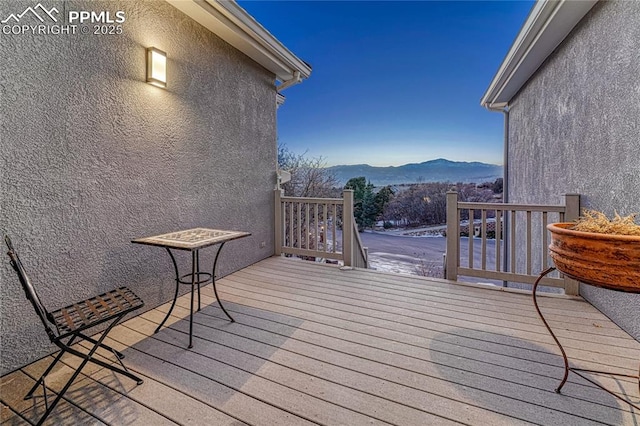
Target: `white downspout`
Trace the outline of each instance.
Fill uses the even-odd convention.
[[[276,89],[278,93],[294,85],[298,84],[302,82],[300,71],[294,71],[293,76],[292,78],[284,82],[276,87]]]
[[[509,203],[509,193],[508,191],[509,187],[508,183],[509,173],[509,113],[509,107],[507,104],[502,110],[504,117],[504,141],[503,174],[503,203]]]
[[[504,115],[504,148],[503,171],[503,203],[509,203],[509,160],[509,107],[507,104],[502,111]],[[508,237],[508,231],[511,226],[515,226],[515,223],[509,223],[509,217],[504,217],[503,219],[505,224],[504,229],[505,230],[504,241],[503,261],[505,266],[510,264],[508,245],[509,244]],[[508,288],[508,281],[503,281],[503,286]],[[516,271],[509,271],[513,273]]]
[[[489,103],[483,106],[490,111],[497,112],[502,112],[504,117],[503,154],[503,203],[509,203],[508,188],[509,166],[509,158],[508,154],[509,148],[509,107],[508,103],[501,103],[491,104]]]
[[[508,103],[488,103],[484,105],[489,111],[498,112],[502,112],[504,117],[503,166],[503,203],[509,203],[509,154],[509,107]],[[503,264],[506,269],[510,263],[508,247],[509,247],[509,227],[515,225],[510,223],[509,217],[506,214],[503,218],[503,239],[504,243],[503,258]],[[503,287],[508,287],[508,281],[504,280],[503,283]]]

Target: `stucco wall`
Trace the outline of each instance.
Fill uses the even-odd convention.
[[[509,126],[509,200],[516,203],[545,203],[562,204],[562,195],[566,193],[580,193],[583,207],[598,209],[611,215],[616,211],[623,215],[640,211],[640,2],[627,1],[603,2],[597,4],[527,84],[510,105]],[[640,295],[627,294],[581,285],[581,294],[637,339],[640,339]]]
[[[51,310],[121,285],[129,285],[146,303],[145,310],[171,299],[174,287],[171,260],[163,249],[131,244],[133,238],[198,226],[245,230],[253,236],[226,244],[218,268],[222,276],[273,254],[273,189],[275,182],[276,144],[274,80],[275,76],[164,1],[124,2],[41,2],[46,6],[56,6],[63,15],[69,10],[126,11],[122,35],[0,35],[1,155],[0,232],[10,234],[45,303]],[[47,354],[52,349],[4,254],[1,263],[1,373],[5,373]],[[165,91],[145,83],[145,47],[157,46],[168,53],[168,87]],[[7,2],[1,13],[20,12],[34,2]],[[214,250],[202,251],[201,263],[210,268]],[[186,270],[190,257],[183,252],[178,261]]]

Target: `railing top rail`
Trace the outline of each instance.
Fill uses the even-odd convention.
[[[341,204],[344,202],[343,198],[329,198],[307,197],[300,197],[282,196],[281,201],[295,202],[316,203],[336,203]]]
[[[562,213],[565,212],[565,206],[559,205],[544,205],[522,204],[496,203],[486,203],[464,202],[458,202],[458,209],[485,209],[490,210],[513,211],[551,212],[558,212]]]

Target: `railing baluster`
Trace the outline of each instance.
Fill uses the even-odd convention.
[[[510,268],[510,272],[515,273],[516,271],[516,211],[512,209],[510,213],[511,219],[510,224],[510,248],[509,257],[511,266]]]
[[[315,246],[315,250],[319,250],[320,246],[319,225],[319,218],[318,214],[319,210],[319,206],[317,202],[314,205],[314,213],[315,229],[314,240]]]
[[[460,265],[460,253],[461,249],[460,248],[461,244],[459,243],[460,237],[460,229],[458,225],[457,229],[457,233],[455,237],[458,242],[456,245],[456,249],[457,251],[456,255],[457,261],[457,267],[461,266]],[[460,209],[457,209],[456,218],[458,224],[460,223],[461,217],[461,213]]]
[[[283,234],[282,247],[287,247],[287,230],[288,232],[287,225],[288,227],[287,216],[288,213],[287,208],[287,203],[286,201],[282,201],[282,209],[281,213],[283,218],[283,229],[282,227]]]
[[[487,241],[487,210],[483,208],[481,211],[481,267],[482,271],[486,269],[486,263],[487,253],[486,249]]]
[[[302,202],[298,202],[297,205],[297,220],[296,224],[297,236],[297,248],[302,248],[302,241],[301,234],[302,236],[301,221],[301,206]]]
[[[329,234],[329,215],[328,206],[326,202],[325,202],[323,206],[323,221],[324,225],[323,232],[323,239],[324,251],[327,252],[329,251],[329,247],[327,243],[327,238]]]
[[[310,218],[309,210],[311,210],[311,204],[307,203],[306,205],[305,203],[305,212],[307,223],[304,225],[306,225],[306,229],[304,230],[304,234],[307,240],[307,250],[311,250],[312,249],[309,243],[310,243],[311,237],[311,222],[309,222]]]
[[[532,222],[531,217],[532,219],[532,212],[527,210],[526,215],[526,237],[527,241],[526,248],[526,271],[527,275],[531,275],[532,265]]]
[[[336,231],[338,218],[337,215],[337,203],[333,203],[333,210],[332,231],[332,250],[334,253],[337,252],[337,242]]]
[[[501,227],[502,222],[501,217],[502,219],[502,210],[496,210],[495,241],[495,250],[496,254],[495,263],[495,271],[500,272],[501,270],[501,249],[500,251],[501,246],[502,226]]]
[[[289,236],[289,243],[288,247],[294,248],[294,204],[291,200],[289,203],[289,231],[290,229]]]
[[[469,209],[468,232],[468,262],[469,268],[473,269],[474,265],[473,260],[473,237],[475,233],[475,227],[474,218],[475,212],[473,209]]]
[[[548,240],[548,231],[546,227],[548,223],[548,216],[547,212],[542,212],[542,246],[543,250],[542,263],[542,270],[546,270],[548,267],[548,256],[547,252]]]
[[[280,246],[284,247],[286,246],[287,238],[287,222],[286,215],[287,217],[286,202],[282,200],[281,205],[281,212],[280,210],[281,218],[281,238],[282,238]]]

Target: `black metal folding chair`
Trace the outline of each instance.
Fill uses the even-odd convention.
[[[139,385],[143,383],[142,379],[128,371],[121,360],[125,355],[102,342],[114,326],[127,314],[143,306],[143,301],[134,294],[129,288],[123,287],[68,306],[52,312],[47,311],[30,281],[9,237],[5,235],[5,242],[7,246],[11,264],[17,273],[27,298],[31,303],[44,326],[45,330],[51,341],[61,349],[55,359],[49,366],[27,394],[24,399],[30,399],[37,388],[42,385],[44,396],[46,411],[37,424],[41,425],[50,414],[86,364],[91,362],[132,379]],[[82,362],[51,404],[48,404],[45,378],[65,353],[69,353],[82,358]],[[99,346],[113,353],[122,368],[93,357]],[[83,333],[94,326],[110,321],[110,323],[97,340]],[[94,345],[87,354],[70,347],[76,339],[84,340]]]

